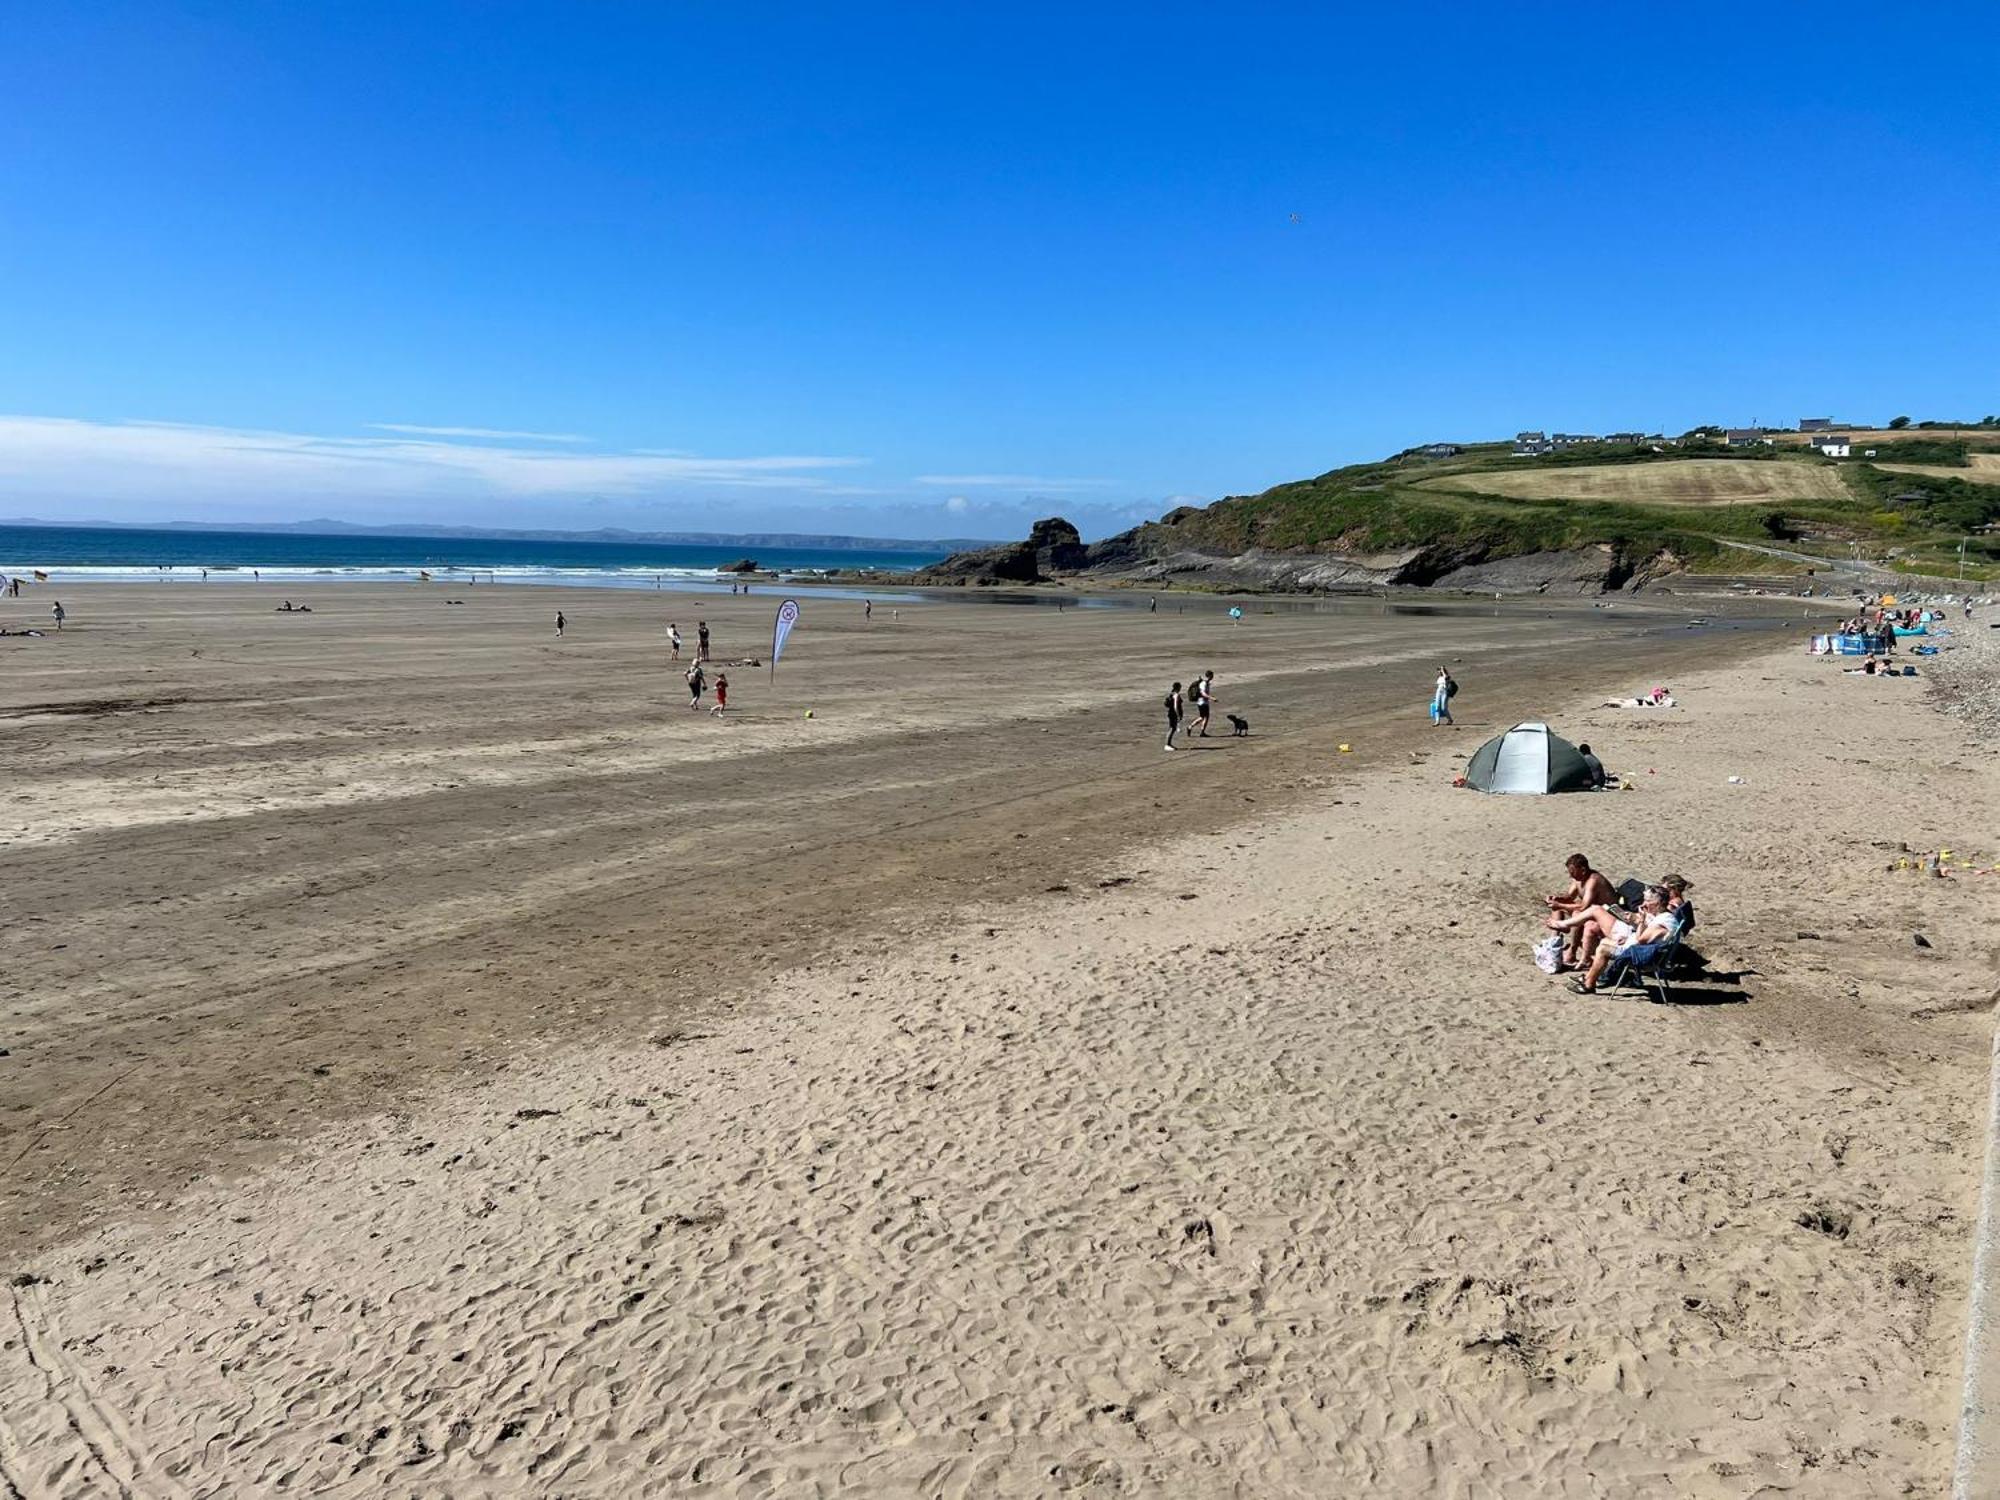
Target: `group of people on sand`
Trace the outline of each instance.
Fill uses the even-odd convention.
[[[703,661],[697,658],[689,667],[684,676],[690,695],[688,706],[691,711],[698,710],[701,706],[703,695],[708,686]],[[724,717],[726,710],[729,683],[726,673],[718,672],[713,683],[715,701],[710,710],[711,716]]]
[[[697,664],[706,662],[710,656],[710,630],[706,620],[697,621],[697,642],[695,660]],[[670,621],[667,626],[667,633],[670,650],[670,658],[677,661],[681,658],[683,639],[676,623]]]
[[[1209,669],[1193,677],[1185,689],[1180,681],[1173,682],[1165,700],[1167,731],[1164,749],[1170,752],[1177,749],[1175,738],[1181,731],[1184,721],[1188,721],[1187,734],[1189,738],[1207,737],[1215,702],[1214,671]]]
[[[1617,888],[1579,852],[1568,857],[1565,868],[1571,882],[1563,891],[1545,898],[1549,913],[1544,923],[1549,932],[1559,935],[1561,945],[1556,971],[1581,971],[1569,981],[1569,990],[1580,995],[1594,995],[1614,962],[1624,972],[1643,970],[1694,925],[1689,881],[1677,874],[1665,874],[1655,883],[1645,885],[1636,905],[1626,905]]]
[[[692,710],[698,710],[711,687],[705,669],[710,657],[710,629],[706,621],[697,622],[697,644],[694,658],[683,675],[690,694],[688,706]],[[713,717],[725,717],[729,685],[726,674],[718,672],[713,682],[714,701],[709,711]],[[672,660],[681,660],[683,639],[676,622],[667,623],[667,634]],[[557,639],[563,639],[568,622],[564,613],[558,610],[555,621]]]

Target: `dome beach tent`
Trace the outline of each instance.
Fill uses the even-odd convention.
[[[1465,772],[1466,785],[1490,793],[1539,795],[1559,792],[1592,790],[1592,775],[1577,747],[1553,733],[1544,723],[1524,723],[1485,743],[1472,755]]]

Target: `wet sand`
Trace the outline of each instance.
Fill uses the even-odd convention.
[[[1997,826],[1994,776],[1957,726],[1794,655],[1761,655],[1624,610],[1268,616],[906,605],[898,622],[812,601],[777,683],[735,659],[765,653],[772,598],[702,600],[733,688],[730,723],[687,713],[660,634],[679,598],[548,591],[317,590],[313,616],[275,617],[252,590],[114,589],[68,598],[77,632],[11,655],[0,706],[11,905],[4,941],[6,1237],[22,1331],[4,1375],[47,1391],[0,1421],[0,1464],[24,1493],[86,1493],[108,1473],[145,1489],[497,1493],[1308,1493],[1939,1492],[1947,1454],[1985,1036],[1964,1003],[1992,961],[1993,890],[1974,881],[1889,883],[1877,845]],[[1681,866],[1699,882],[1705,948],[1736,980],[1674,1008],[1574,1001],[1526,964],[1534,898],[1577,842],[1619,872]],[[1645,777],[1632,794],[1531,802],[1450,791],[1453,758],[1511,721],[1551,714]],[[1208,665],[1253,737],[1160,753],[1164,682]],[[1687,707],[1646,720],[1582,705],[1664,679]],[[1429,731],[1421,708],[1439,658],[1463,680],[1459,731]]]

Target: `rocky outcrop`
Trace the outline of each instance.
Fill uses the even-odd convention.
[[[958,553],[916,575],[912,581],[923,584],[986,586],[1038,583],[1058,574],[1077,572],[1089,565],[1088,553],[1075,526],[1062,518],[1048,518],[1035,522],[1027,541]]]
[[[1469,592],[1589,594],[1638,587],[1678,565],[1667,553],[1635,563],[1609,544],[1493,559],[1480,548],[1419,547],[1368,553],[1250,549],[1238,555],[1221,555],[1182,546],[1153,551],[1139,533],[1128,533],[1089,547],[1088,574],[1108,581],[1165,586],[1179,584],[1218,589],[1289,592],[1366,592],[1386,587],[1423,587]]]
[[[1032,585],[1057,577],[1081,577],[1126,585],[1185,586],[1241,591],[1356,593],[1391,587],[1426,587],[1462,592],[1590,594],[1638,588],[1680,567],[1680,560],[1667,552],[1635,558],[1613,543],[1495,557],[1485,544],[1430,545],[1378,551],[1249,548],[1237,554],[1223,554],[1189,542],[1175,523],[1200,513],[1185,508],[1156,522],[1086,546],[1073,526],[1058,517],[1038,521],[1024,542],[956,554],[915,577],[914,582],[966,586]]]
[[[747,558],[718,568],[718,573],[753,574],[761,571],[760,566],[756,561]]]

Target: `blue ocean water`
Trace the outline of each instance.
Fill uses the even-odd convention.
[[[496,538],[439,538],[42,526],[0,526],[0,574],[49,573],[51,582],[199,580],[205,568],[212,583],[260,575],[267,581],[410,580],[427,571],[440,581],[475,578],[480,582],[559,582],[642,586],[715,580],[715,570],[749,556],[770,571],[798,575],[861,567],[903,572],[940,559],[945,551],[774,548],[607,541],[543,541]]]

